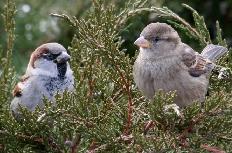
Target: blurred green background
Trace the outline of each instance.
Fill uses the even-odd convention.
[[[67,48],[70,44],[74,33],[72,28],[60,20],[56,18],[49,16],[50,13],[64,13],[79,18],[87,13],[87,9],[91,7],[92,0],[51,0],[47,1],[29,0],[17,0],[16,5],[17,12],[15,17],[16,21],[16,36],[13,54],[13,62],[16,68],[16,71],[21,75],[25,70],[31,52],[38,46],[43,43],[56,41],[62,44]],[[219,20],[221,27],[223,31],[223,35],[226,39],[229,45],[232,46],[232,0],[207,0],[203,1],[199,0],[190,1],[182,0],[150,0],[147,6],[166,6],[187,20],[188,22],[193,23],[193,19],[190,11],[183,8],[181,3],[186,3],[192,7],[205,17],[206,24],[210,31],[210,34],[213,39],[215,38],[215,24],[216,20]],[[154,14],[143,13],[130,19],[127,24],[128,25],[121,33],[122,37],[125,41],[123,47],[127,48],[127,52],[133,57],[136,47],[132,44],[145,25],[151,22],[160,21]],[[0,43],[5,50],[6,39],[2,16],[0,22]],[[125,4],[126,0],[106,0],[107,3],[113,3],[122,8]],[[190,44],[193,48],[197,48],[197,44],[193,42],[186,37],[182,36],[183,42]],[[0,3],[0,13],[2,13],[5,0],[1,0]]]

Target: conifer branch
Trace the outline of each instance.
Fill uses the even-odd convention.
[[[222,38],[222,30],[221,29],[218,21],[216,21],[216,34],[217,32],[216,40],[218,44],[222,46],[227,47],[227,45],[226,40]]]
[[[6,65],[11,65],[12,55],[13,48],[15,36],[14,37],[15,26],[15,22],[14,17],[16,13],[16,8],[14,0],[6,0],[6,5],[5,3],[4,10],[5,10],[3,14],[2,15],[4,20],[5,30],[7,34],[7,50],[6,54],[7,53],[6,57],[7,61]],[[7,74],[7,69],[6,72]]]
[[[15,1],[13,0],[6,0],[4,7],[4,11],[2,14],[3,19],[5,28],[6,36],[6,49],[5,53],[6,53],[5,57],[1,58],[1,62],[2,70],[0,80],[0,97],[4,98],[0,101],[7,101],[10,97],[11,99],[11,92],[10,92],[12,88],[15,84],[15,74],[14,69],[12,65],[12,55],[14,43],[15,35],[14,36],[15,26],[15,20],[14,18],[16,11]],[[4,107],[6,106],[1,106]]]

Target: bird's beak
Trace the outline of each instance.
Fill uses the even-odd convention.
[[[71,56],[66,52],[62,52],[55,60],[54,62],[57,63],[64,63],[70,60]]]
[[[133,43],[136,45],[143,48],[150,48],[150,42],[147,40],[142,36],[141,36]]]

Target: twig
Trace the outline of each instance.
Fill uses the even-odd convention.
[[[187,141],[186,140],[188,134],[191,133],[195,125],[199,122],[200,122],[200,120],[204,117],[204,113],[200,113],[198,116],[192,119],[189,125],[186,129],[184,129],[182,133],[179,137],[180,143],[181,141],[180,145],[184,147],[187,147],[188,145]]]
[[[105,144],[98,146],[97,147],[97,143],[94,139],[90,146],[87,152],[88,153],[93,153],[101,151],[105,149],[106,149],[109,144]],[[131,135],[122,135],[113,140],[113,143],[117,143],[122,141],[128,144],[129,143],[131,143],[133,139],[133,136]]]
[[[114,101],[121,95],[123,90],[121,89],[120,89],[113,95],[112,95],[111,99]]]
[[[43,143],[45,143],[44,139],[41,137],[34,137],[21,134],[19,134],[15,136],[19,139],[23,139],[24,141],[26,140],[30,142],[33,142],[38,143],[42,145],[46,145]],[[54,150],[58,152],[63,153],[61,149],[53,140],[54,139],[48,138],[48,142]]]
[[[144,130],[143,134],[146,135],[149,130],[155,126],[155,122],[151,120],[147,122],[146,122],[144,126]]]
[[[77,135],[72,142],[71,151],[71,153],[77,153],[78,145],[80,144],[81,140],[81,135]]]
[[[232,141],[232,138],[231,138],[224,136],[217,135],[217,137],[221,138],[222,139],[229,140],[227,141]]]
[[[111,59],[113,63],[113,65],[114,65],[117,72],[118,72],[124,86],[121,87],[124,89],[125,89],[128,97],[128,108],[127,119],[127,123],[124,130],[124,134],[129,135],[129,133],[132,123],[132,116],[133,108],[132,110],[133,102],[131,93],[130,82],[130,81],[126,79],[124,74],[121,71],[119,67],[114,60],[112,60],[113,59],[109,57],[109,56],[108,54],[109,59]]]
[[[55,17],[61,18],[66,20],[67,21],[74,27],[76,26],[76,24],[68,15],[64,14],[61,14],[51,13],[48,15]]]
[[[182,147],[187,147],[188,145],[186,141],[187,135],[192,132],[195,125],[200,122],[203,118],[204,117],[207,115],[218,114],[218,107],[217,107],[213,109],[209,112],[204,112],[200,113],[195,117],[192,119],[189,125],[186,129],[184,129],[182,133],[179,137],[180,141],[181,141],[180,145],[184,146]]]
[[[218,148],[219,147],[209,146],[208,144],[204,144],[200,146],[202,147],[200,148],[202,148],[212,153],[226,153],[226,152]]]
[[[88,81],[89,90],[88,93],[88,97],[92,98],[93,96],[94,80],[95,79],[89,78]]]

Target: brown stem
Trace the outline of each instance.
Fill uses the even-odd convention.
[[[186,140],[188,134],[192,132],[194,127],[197,123],[201,121],[201,120],[204,116],[205,115],[204,113],[200,113],[199,115],[192,119],[189,125],[186,129],[184,129],[182,133],[179,137],[181,143],[180,144],[181,146],[186,147],[188,146],[188,144]]]
[[[21,134],[18,134],[16,137],[19,139],[23,139],[24,141],[28,141],[33,143],[33,142],[38,144],[45,145],[44,142],[45,144],[45,140],[41,137],[33,137]],[[64,153],[60,150],[62,149],[50,138],[48,138],[48,142],[51,148],[56,151],[60,153]]]
[[[71,153],[76,153],[79,151],[77,150],[79,145],[81,141],[81,135],[77,135],[74,139],[73,142],[73,146],[71,148]]]
[[[123,83],[124,83],[125,87],[128,97],[128,108],[127,119],[127,123],[124,130],[124,134],[129,135],[131,126],[132,124],[132,118],[133,108],[132,110],[133,102],[131,92],[130,83],[129,79],[128,82],[125,77],[121,71],[120,70],[118,66],[119,65],[115,65],[115,67],[119,74],[121,78]]]
[[[201,148],[202,148],[208,151],[208,152],[215,153],[226,153],[226,152],[217,147],[211,146],[207,144],[203,144],[202,146],[201,144]]]
[[[128,109],[127,120],[127,124],[126,128],[124,132],[125,134],[129,135],[130,130],[132,123],[132,115],[133,111],[132,106],[133,106],[131,93],[129,85],[128,85],[127,89],[128,93]]]
[[[89,88],[88,97],[91,97],[89,98],[93,97],[93,88],[94,80],[90,78],[88,81]]]

